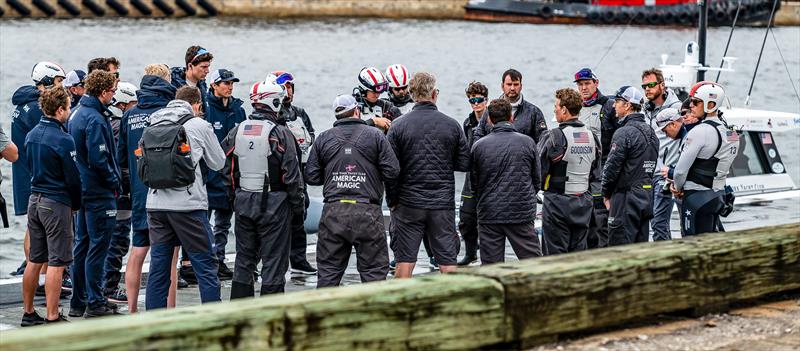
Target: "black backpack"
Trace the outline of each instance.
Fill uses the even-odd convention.
[[[195,116],[188,115],[175,122],[167,120],[160,121],[145,128],[142,135],[137,152],[137,174],[144,184],[151,189],[165,189],[190,186],[195,180],[195,166],[193,162],[186,132],[183,125]]]

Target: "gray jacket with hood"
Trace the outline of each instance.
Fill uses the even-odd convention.
[[[208,209],[208,196],[201,172],[201,168],[197,166],[202,158],[210,170],[217,171],[224,167],[225,155],[210,124],[201,118],[192,118],[183,125],[189,140],[192,159],[195,164],[195,182],[187,187],[154,190],[150,189],[147,196],[146,207],[148,211],[170,211],[185,212]],[[180,100],[172,100],[166,107],[151,114],[149,118],[150,125],[163,120],[169,120],[177,122],[184,116],[193,113],[192,107],[188,102]]]
[[[668,88],[664,90],[666,95],[664,103],[660,106],[656,106],[648,101],[641,112],[645,115],[645,122],[649,124],[654,131],[659,142],[659,153],[656,168],[658,170],[665,166],[663,160],[677,159],[678,147],[674,146],[678,143],[666,135],[661,128],[656,125],[656,116],[663,110],[669,108],[674,108],[680,110],[681,102],[675,92]],[[654,174],[654,178],[661,180],[662,178],[659,171]]]

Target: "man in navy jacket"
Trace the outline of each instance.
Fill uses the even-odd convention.
[[[140,88],[137,92],[137,105],[125,113],[120,123],[119,142],[117,149],[120,168],[129,168],[132,217],[132,247],[125,274],[125,279],[129,313],[135,313],[137,309],[142,267],[150,247],[146,208],[146,201],[148,189],[138,177],[137,168],[137,159],[134,153],[145,128],[148,124],[150,115],[163,108],[175,97],[176,89],[171,85],[169,69],[165,65],[157,64],[152,64],[145,67],[145,75],[141,81]],[[168,300],[168,306],[173,307],[175,301],[174,290]]]
[[[247,118],[243,106],[243,101],[232,96],[234,83],[239,81],[229,69],[217,69],[212,72],[211,79],[211,84],[207,97],[207,106],[205,118],[212,126],[217,139],[221,143],[231,130]],[[218,276],[222,280],[230,280],[234,274],[225,263],[225,251],[233,214],[231,200],[234,194],[228,194],[220,172],[211,171],[204,167],[203,171],[207,172],[206,187],[208,192],[209,210],[209,219],[213,210],[214,216],[213,230],[215,246],[215,255],[219,262]]]
[[[74,160],[75,154],[75,144],[64,126],[70,111],[70,98],[66,90],[56,87],[42,92],[40,99],[42,110],[46,113],[36,127],[31,130],[26,138],[27,152],[25,162],[32,173],[28,220],[31,249],[23,280],[22,288],[24,309],[21,326],[25,327],[39,324],[59,322],[65,320],[59,311],[59,302],[62,276],[66,266],[72,262],[72,245],[73,239],[72,212],[81,207],[81,180]],[[45,263],[48,263],[45,288],[47,311],[46,319],[41,318],[35,311],[33,298],[37,288],[39,271]]]
[[[117,314],[116,305],[109,305],[104,294],[104,266],[112,235],[116,222],[116,196],[122,192],[120,172],[115,160],[116,149],[109,119],[112,114],[106,107],[112,100],[116,90],[117,79],[114,74],[101,70],[96,70],[86,77],[86,92],[69,119],[69,131],[75,141],[77,166],[81,176],[83,204],[78,214],[76,227],[73,269],[74,292],[71,302],[70,316],[76,317],[84,314],[88,317],[93,317]]]

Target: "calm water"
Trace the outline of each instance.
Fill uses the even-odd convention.
[[[682,61],[685,42],[695,39],[695,30],[685,29],[628,28],[601,64],[597,62],[623,28],[616,26],[602,27],[555,25],[496,24],[455,21],[380,20],[268,21],[222,19],[145,20],[96,20],[0,21],[0,112],[0,122],[7,132],[10,126],[11,96],[18,86],[30,83],[29,72],[35,62],[46,60],[58,63],[67,70],[84,69],[92,57],[115,56],[122,62],[121,79],[138,84],[145,65],[152,63],[167,63],[172,66],[181,66],[186,47],[197,44],[205,47],[215,55],[212,68],[231,68],[242,80],[233,94],[245,99],[247,88],[273,70],[290,70],[296,77],[296,104],[306,108],[317,130],[328,129],[334,120],[329,106],[336,95],[351,92],[356,85],[357,72],[364,66],[372,65],[382,70],[390,64],[403,63],[412,71],[430,71],[437,75],[440,92],[439,109],[461,121],[469,111],[463,90],[470,81],[477,80],[486,83],[492,96],[499,95],[499,75],[512,66],[523,73],[523,96],[543,109],[548,120],[552,118],[553,91],[572,85],[572,74],[583,66],[592,67],[601,79],[601,91],[609,94],[622,85],[639,85],[641,70],[660,64],[662,52],[670,55],[670,64]],[[774,42],[769,37],[752,97],[752,107],[798,113],[800,106]],[[763,29],[738,28],[728,54],[737,57],[738,72],[723,74],[721,81],[734,104],[744,101],[764,33]],[[800,220],[800,204],[784,200],[765,207],[750,208],[733,215],[729,229]],[[15,267],[23,257],[21,241],[25,218],[12,218],[12,228],[0,230],[0,278]],[[800,86],[800,26],[774,29],[774,31],[796,86]],[[800,139],[796,132],[776,137],[789,171],[797,183],[800,178]],[[709,31],[709,62],[720,62],[729,30],[714,28]],[[10,205],[12,197],[9,163],[2,162],[3,192]]]

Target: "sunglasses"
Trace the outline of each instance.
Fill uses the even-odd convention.
[[[281,73],[277,78],[276,76],[276,82],[278,85],[282,85],[288,82],[293,82],[294,79],[292,74],[287,72],[283,72],[285,73]]]
[[[393,88],[389,88],[394,92],[403,91],[408,89],[407,85],[402,87]]]
[[[192,59],[190,62],[193,64],[196,64],[196,60],[201,56],[209,53],[210,52],[203,48],[200,48],[196,54]]]
[[[113,73],[118,80],[120,76],[119,72],[115,72]]]
[[[682,117],[688,114],[689,112],[689,110],[681,110],[679,114],[681,115],[679,116],[683,116]]]
[[[702,103],[703,101],[703,100],[695,98],[692,98],[691,100],[691,104],[693,105],[697,105]]]
[[[653,88],[660,84],[662,82],[656,81],[647,83],[641,85],[641,88],[644,89]]]
[[[482,103],[486,101],[486,98],[484,97],[472,97],[474,98],[469,98],[468,100],[470,104],[478,104]]]
[[[382,83],[382,84],[374,86],[373,90],[372,88],[371,90],[377,93],[381,93],[384,92],[388,90],[388,83]]]

